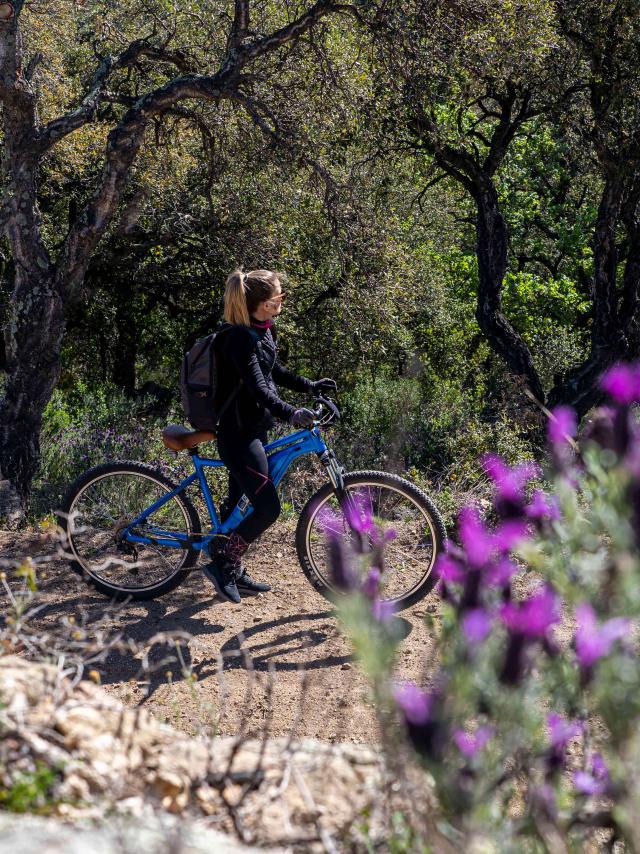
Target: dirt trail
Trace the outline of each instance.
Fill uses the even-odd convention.
[[[377,728],[364,679],[328,603],[311,588],[300,569],[293,544],[293,522],[282,521],[273,526],[247,555],[246,563],[253,577],[271,581],[273,592],[243,599],[241,607],[220,601],[208,581],[196,570],[182,587],[155,601],[122,605],[114,621],[122,635],[146,646],[157,633],[183,631],[193,636],[181,649],[184,665],[198,677],[194,684],[183,676],[183,667],[170,644],[153,644],[148,651],[149,660],[155,669],[147,685],[141,673],[141,655],[112,653],[98,667],[104,687],[129,705],[143,704],[161,718],[190,733],[212,724],[220,734],[235,734],[244,725],[249,735],[259,734],[267,723],[273,735],[295,734],[330,741],[374,742],[377,738]],[[71,615],[80,623],[100,617],[108,600],[85,586],[61,559],[54,559],[38,580],[40,610],[30,625],[45,630]],[[434,594],[396,617],[404,634],[398,661],[398,677],[422,680],[430,659],[431,641],[423,617],[437,610]],[[0,533],[0,555],[4,558],[44,554],[39,535]],[[306,685],[305,698],[301,703],[303,681]]]

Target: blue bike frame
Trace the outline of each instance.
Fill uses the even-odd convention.
[[[252,513],[253,509],[247,497],[243,495],[224,523],[219,519],[205,474],[205,468],[225,468],[223,461],[199,456],[196,448],[189,452],[196,470],[176,487],[147,508],[122,531],[122,539],[134,543],[200,550],[205,549],[217,534],[224,534],[235,529],[243,519]],[[337,463],[335,456],[325,443],[316,426],[283,437],[265,445],[269,466],[269,474],[275,486],[279,484],[293,460],[303,454],[316,453],[327,468],[334,487],[338,490],[343,488],[342,476],[345,472]],[[186,534],[149,526],[145,530],[149,535],[134,533],[132,529],[145,523],[148,517],[178,494],[184,491],[198,479],[211,520],[211,528],[208,534]]]

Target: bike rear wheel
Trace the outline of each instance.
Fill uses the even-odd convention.
[[[422,599],[435,584],[433,566],[446,541],[446,530],[442,519],[432,500],[415,485],[393,474],[373,471],[357,471],[344,476],[345,489],[350,498],[370,513],[375,527],[378,531],[393,530],[395,536],[387,542],[384,548],[384,567],[380,589],[380,598],[393,603],[399,611]],[[296,543],[298,557],[305,575],[314,587],[326,598],[334,600],[340,592],[333,583],[327,548],[328,534],[339,535],[348,541],[353,540],[354,534],[341,509],[331,483],[327,484],[312,496],[303,509],[297,526]]]
[[[95,467],[83,473],[70,488],[57,515],[59,523],[65,534],[65,546],[72,568],[99,592],[116,599],[148,600],[173,590],[183,581],[197,562],[197,552],[188,548],[132,543],[122,539],[123,529],[145,509],[178,486],[162,473],[145,464],[132,462],[118,462]],[[149,537],[159,530],[171,531],[190,537],[201,532],[198,513],[183,492],[173,496],[133,530],[136,534]]]

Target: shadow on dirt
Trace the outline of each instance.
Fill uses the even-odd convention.
[[[335,623],[335,611],[323,611],[314,613],[299,613],[254,625],[229,639],[221,649],[225,664],[225,670],[238,669],[249,669],[281,672],[301,670],[315,670],[328,667],[336,667],[351,661],[351,655],[322,655],[322,650],[318,649],[319,657],[309,659],[309,650],[319,648],[326,642],[336,637],[339,633]],[[402,639],[406,638],[412,630],[411,624],[402,618],[396,617],[395,622]],[[282,630],[274,637],[262,640],[263,633]],[[297,653],[306,653],[301,661]],[[314,625],[304,626],[312,620]]]

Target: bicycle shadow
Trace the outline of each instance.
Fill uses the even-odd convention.
[[[254,625],[235,635],[223,644],[220,651],[224,661],[225,670],[245,670],[285,672],[316,670],[331,667],[337,667],[353,661],[350,652],[340,655],[333,653],[310,659],[305,658],[309,652],[334,639],[338,634],[335,611],[328,610],[312,613],[298,613]],[[299,628],[284,632],[273,638],[263,640],[257,636],[278,628],[285,628],[294,624],[322,620],[327,622],[307,628]],[[409,635],[413,627],[406,619],[394,617],[395,628],[402,640]],[[298,655],[301,660],[295,660]]]
[[[101,620],[112,621],[112,631],[119,633],[122,639],[117,649],[105,650],[104,658],[92,662],[91,667],[100,673],[103,685],[134,683],[144,691],[140,704],[149,700],[161,685],[182,682],[191,671],[201,681],[211,676],[219,676],[222,671],[294,672],[303,670],[310,671],[342,666],[352,660],[351,651],[341,652],[346,642],[341,639],[335,611],[330,609],[284,615],[246,626],[225,641],[215,653],[203,658],[197,639],[223,633],[229,626],[215,620],[215,608],[229,606],[216,597],[199,599],[197,584],[188,582],[166,602],[161,599],[115,605],[97,594],[78,587],[70,598],[68,588],[60,599],[42,604],[37,621],[74,616],[77,625],[91,631]],[[393,618],[398,635],[404,638],[413,630],[410,622],[397,616]],[[196,650],[199,661],[194,663],[193,654]],[[256,613],[249,609],[247,617]]]
[[[99,672],[102,684],[109,685],[134,681],[144,692],[143,702],[149,699],[160,685],[184,680],[187,673],[193,669],[190,639],[224,632],[225,626],[200,613],[209,610],[214,600],[194,601],[191,594],[186,603],[176,608],[175,601],[152,600],[147,602],[128,602],[116,604],[100,596],[82,592],[77,596],[46,603],[39,607],[33,621],[34,627],[56,619],[73,618],[73,624],[91,636],[98,632],[101,625],[110,627],[105,633],[105,654],[92,659],[91,667]],[[114,647],[110,648],[107,634],[120,636]],[[202,675],[212,675],[218,671],[214,668]]]
[[[137,646],[144,649],[143,658],[137,653],[119,649],[108,655],[103,664],[104,672],[103,683],[108,684],[122,683],[133,679],[143,688],[144,696],[139,703],[149,700],[158,688],[170,681],[174,684],[183,681],[190,672],[195,672],[191,640],[203,636],[207,637],[224,632],[225,626],[217,622],[213,623],[203,611],[209,612],[212,602],[208,601],[191,602],[182,607],[169,609],[161,603],[144,603],[146,613],[122,626],[123,634]],[[209,668],[197,667],[198,675],[202,678],[217,674],[219,667],[215,664]]]

